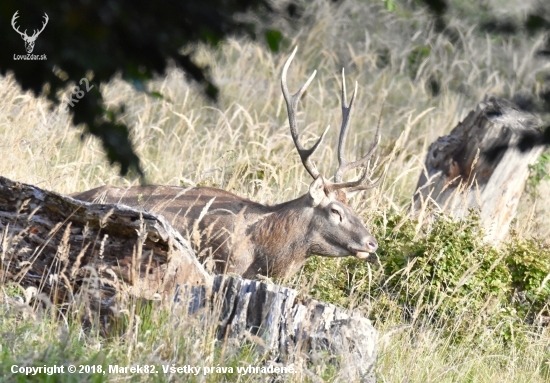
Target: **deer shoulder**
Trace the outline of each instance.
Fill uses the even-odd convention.
[[[344,76],[342,71],[342,124],[340,130],[338,153],[339,164],[332,182],[321,175],[311,160],[312,155],[321,143],[326,131],[311,148],[305,148],[299,141],[296,119],[296,110],[298,102],[315,75],[315,71],[295,95],[290,95],[286,81],[287,71],[295,54],[296,48],[283,67],[281,84],[287,107],[291,135],[303,165],[313,180],[305,194],[293,200],[272,206],[257,203],[224,190],[209,187],[187,188],[172,186],[136,186],[125,188],[105,186],[72,195],[75,198],[90,202],[122,204],[164,215],[177,231],[189,240],[201,261],[209,263],[216,273],[236,273],[247,278],[254,278],[258,275],[273,277],[291,277],[312,254],[333,257],[353,256],[364,259],[377,249],[378,243],[347,203],[347,193],[361,191],[374,187],[377,182],[366,182],[370,175],[366,165],[379,141],[378,129],[375,141],[368,153],[360,159],[350,162],[345,160],[343,150],[345,145],[351,113],[357,90],[357,83],[349,104],[347,104]],[[362,174],[355,181],[343,181],[343,174],[355,168],[364,168]]]

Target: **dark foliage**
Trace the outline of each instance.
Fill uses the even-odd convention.
[[[534,12],[529,14],[525,23],[526,29],[531,33],[535,33],[541,30],[550,30],[550,19],[547,19],[548,16],[543,13],[538,13]]]
[[[550,126],[547,126],[539,132],[522,132],[518,140],[513,146],[522,152],[525,152],[537,146],[546,146],[550,145]],[[483,154],[486,159],[491,162],[495,161],[502,153],[508,149],[510,145],[506,144],[500,144],[492,147],[484,151]]]
[[[519,28],[513,20],[493,18],[481,24],[481,30],[492,34],[509,35],[513,35],[518,33]]]
[[[79,89],[73,88],[74,107],[69,104],[75,126],[85,122],[88,132],[101,139],[110,161],[120,165],[121,175],[133,169],[143,177],[143,173],[128,137],[128,127],[117,122],[117,112],[106,113],[98,84],[109,81],[117,72],[139,90],[144,90],[144,83],[156,74],[163,74],[169,62],[174,62],[185,71],[190,78],[198,82],[208,97],[215,101],[218,90],[209,77],[207,69],[193,63],[193,43],[202,42],[214,44],[231,34],[246,34],[256,38],[257,32],[253,24],[242,21],[242,12],[254,12],[257,18],[267,18],[272,12],[267,0],[166,0],[162,1],[128,0],[2,0],[0,4],[0,34],[3,38],[0,53],[0,74],[11,72],[24,90],[32,90],[36,95],[45,92],[50,100],[59,103],[59,91],[67,89],[69,85],[77,85]],[[277,49],[281,36],[277,31],[269,31],[265,37],[271,49]],[[46,60],[22,60],[15,56],[25,56],[30,49],[37,56],[45,55]],[[24,35],[30,36],[44,26],[42,32],[36,36],[34,50],[23,39]],[[12,17],[18,11],[15,23],[19,33],[12,28]],[[44,27],[45,13],[48,19]],[[93,80],[88,85],[86,78]]]

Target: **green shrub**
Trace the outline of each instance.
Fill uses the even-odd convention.
[[[482,240],[484,236],[477,212],[471,212],[464,220],[457,220],[441,215],[428,222],[420,223],[400,213],[390,212],[376,218],[373,227],[379,243],[379,265],[375,265],[350,257],[338,260],[315,257],[307,263],[302,277],[309,281],[311,293],[318,298],[343,306],[367,308],[372,320],[414,323],[419,321],[452,331],[458,340],[465,336],[476,336],[477,331],[492,331],[507,339],[512,336],[512,326],[519,326],[527,320],[530,324],[537,314],[547,310],[550,296],[550,255],[547,247],[534,240],[518,239],[513,233],[511,242],[499,250]]]
[[[524,239],[513,235],[512,240],[508,243],[506,248],[507,256],[507,263],[510,269],[512,281],[512,286],[514,290],[513,302],[518,314],[532,321],[535,319],[535,315],[542,314],[546,316],[550,315],[549,305],[550,299],[550,248],[540,240],[534,239]]]

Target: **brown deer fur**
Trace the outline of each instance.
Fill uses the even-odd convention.
[[[74,198],[91,202],[122,204],[164,215],[172,225],[190,241],[201,261],[214,260],[216,273],[235,273],[247,278],[255,278],[257,274],[276,277],[288,277],[294,274],[312,254],[331,256],[355,255],[364,258],[377,247],[376,241],[350,209],[346,202],[344,193],[340,190],[333,192],[326,190],[323,178],[313,182],[308,193],[294,200],[273,206],[262,205],[222,190],[208,187],[187,189],[169,186],[138,186],[127,188],[104,186],[81,193],[73,194]],[[211,202],[207,212],[205,207]],[[204,210],[203,218],[198,221]]]

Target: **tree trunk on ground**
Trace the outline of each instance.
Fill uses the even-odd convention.
[[[34,287],[37,294],[44,294],[54,303],[67,302],[85,286],[93,292],[94,302],[108,306],[117,292],[127,292],[133,295],[149,299],[167,294],[171,297],[177,284],[207,284],[212,279],[198,262],[188,243],[160,216],[118,205],[104,205],[81,202],[72,198],[0,177],[0,233],[2,240],[0,247],[0,282],[11,281],[20,284],[23,288]]]
[[[519,138],[527,134],[536,135],[542,122],[536,117],[521,110],[509,101],[488,97],[457,126],[446,136],[438,138],[429,148],[425,164],[425,170],[420,177],[415,195],[415,209],[422,211],[433,202],[445,211],[456,217],[461,218],[468,214],[469,209],[476,208],[480,209],[481,223],[486,231],[487,239],[494,242],[502,241],[508,235],[510,223],[514,217],[529,174],[529,165],[535,162],[544,149],[540,146],[524,152],[519,151],[515,146]],[[492,162],[484,153],[496,147],[503,148]]]
[[[309,298],[300,299],[296,290],[276,285],[229,276],[216,276],[208,299],[196,299],[208,294],[202,287],[180,290],[176,297],[177,302],[191,302],[188,309],[192,313],[198,311],[208,304],[219,313],[220,322],[217,337],[227,341],[226,347],[237,350],[245,339],[254,342],[261,352],[268,352],[280,359],[286,365],[292,363],[300,365],[307,369],[308,362],[314,365],[325,364],[337,365],[338,380],[369,382],[375,382],[374,371],[377,353],[377,344],[378,334],[369,320],[356,313],[322,302]]]

